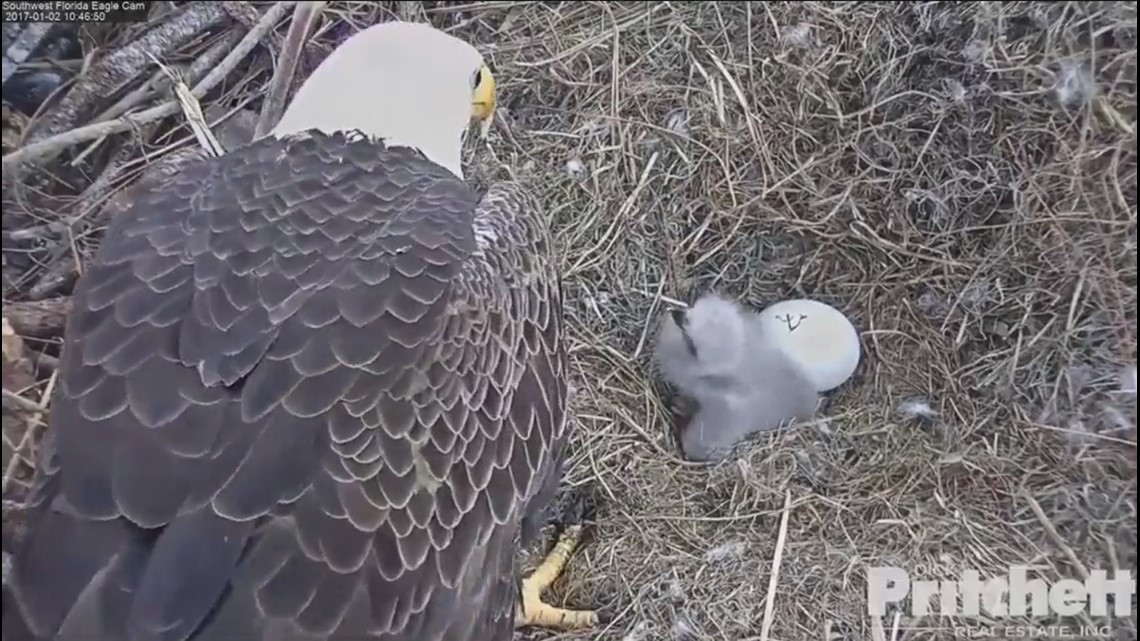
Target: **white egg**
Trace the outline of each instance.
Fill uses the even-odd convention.
[[[860,362],[861,348],[859,336],[853,324],[842,312],[822,302],[806,299],[797,299],[778,302],[765,308],[759,315],[762,331],[815,382],[819,392],[825,392],[840,386],[852,376]]]

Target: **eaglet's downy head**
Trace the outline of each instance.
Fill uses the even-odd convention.
[[[495,110],[495,81],[480,52],[469,44],[426,24],[388,21],[355,33],[328,56],[301,86],[273,132],[276,137],[298,134],[314,129],[325,133],[354,132],[386,140],[389,145],[414,147],[462,179],[461,154],[463,139],[473,121],[481,123],[485,134]]]
[[[688,310],[673,310],[663,319],[658,337],[656,354],[658,367],[662,376],[688,394],[693,394],[700,385],[700,381],[731,377],[737,372],[745,350],[749,329],[743,312],[736,303],[716,294],[710,294],[700,298]]]

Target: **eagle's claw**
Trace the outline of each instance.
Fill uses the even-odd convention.
[[[530,576],[523,580],[520,602],[516,618],[516,627],[533,626],[566,629],[586,628],[596,626],[599,620],[597,612],[586,610],[570,610],[552,606],[542,601],[541,595],[558,577],[581,540],[583,529],[582,523],[575,523],[565,528],[555,546],[540,565]]]

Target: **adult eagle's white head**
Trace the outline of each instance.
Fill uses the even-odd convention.
[[[356,131],[368,136],[383,139],[391,146],[406,146],[418,149],[429,158],[462,178],[460,158],[464,135],[473,120],[489,126],[495,107],[495,81],[481,53],[471,45],[423,23],[389,22],[372,26],[351,36],[323,61],[297,92],[272,134],[280,137],[315,129],[325,133]]]

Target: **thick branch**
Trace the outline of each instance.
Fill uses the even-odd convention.
[[[24,337],[45,338],[57,337],[63,333],[68,315],[72,307],[72,300],[66,296],[39,301],[6,303],[4,307],[4,315],[16,334]]]
[[[254,138],[260,138],[268,133],[280,120],[300,56],[304,49],[313,26],[318,20],[326,2],[297,2],[291,24],[277,61],[277,65],[264,101],[254,134]]]
[[[154,59],[163,59],[201,33],[222,23],[228,16],[217,3],[192,3],[180,14],[128,44],[117,49],[97,62],[77,85],[68,92],[54,109],[29,132],[28,141],[34,144],[73,128],[80,122],[92,115],[93,106],[114,93],[146,69]]]
[[[17,150],[3,157],[3,168],[10,168],[41,159],[46,155],[57,153],[63,149],[105,136],[130,130],[137,126],[176,114],[180,110],[177,101],[170,101],[159,106],[114,120],[78,128]],[[193,95],[200,99],[224,79],[250,52],[257,44],[276,24],[295,3],[291,2],[278,2],[262,18],[255,29],[251,30],[226,58],[192,90]]]
[[[10,45],[5,47],[2,62],[1,82],[6,83],[21,63],[25,62],[41,45],[50,33],[55,30],[55,25],[51,23],[32,23],[25,26],[15,38]],[[5,24],[5,29],[9,26]]]

